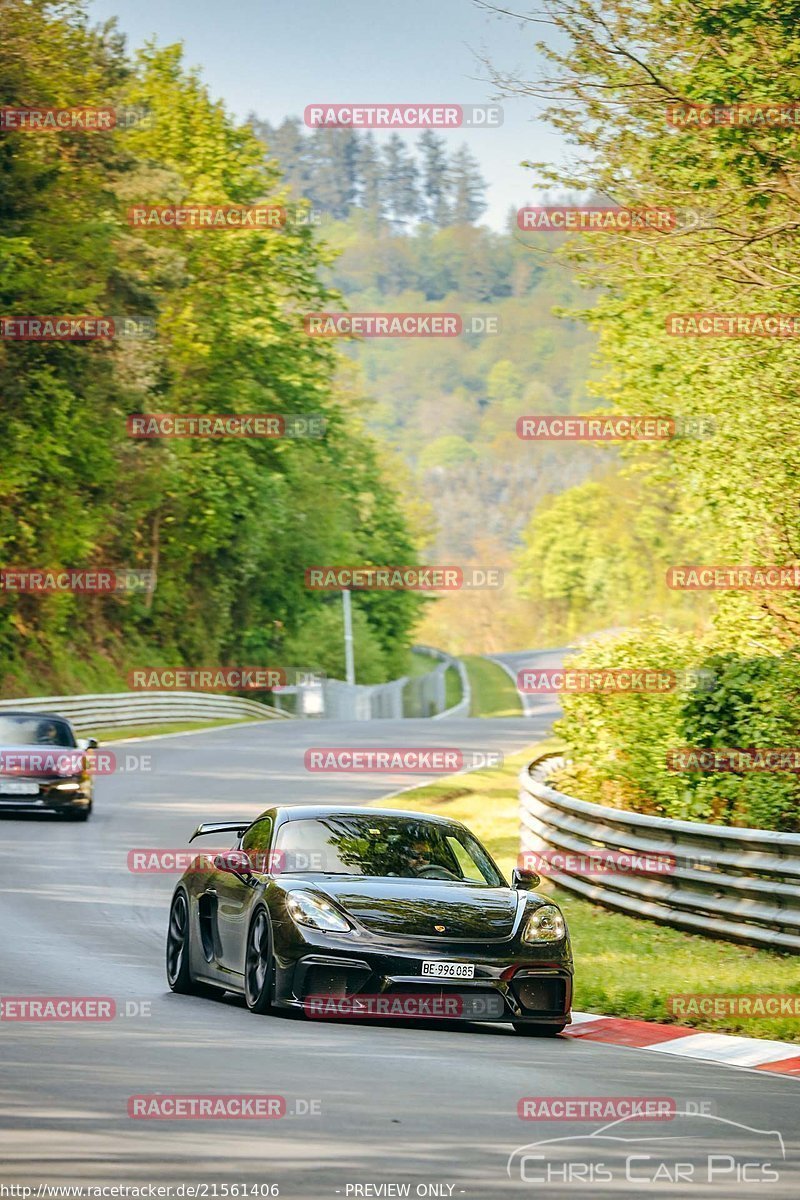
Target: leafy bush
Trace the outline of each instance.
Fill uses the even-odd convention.
[[[662,693],[574,693],[563,696],[564,716],[555,728],[565,742],[573,765],[560,776],[559,786],[588,800],[654,815],[776,830],[800,830],[800,784],[794,772],[687,772],[668,769],[667,753],[682,748],[788,749],[800,745],[800,654],[792,652],[779,656],[746,657],[734,654],[709,654],[695,638],[669,630],[655,622],[617,637],[594,640],[568,662],[570,667],[591,670],[620,667],[646,668],[687,672],[675,690]]]

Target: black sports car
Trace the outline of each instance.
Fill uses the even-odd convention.
[[[1,711],[0,716],[0,811],[29,812],[48,811],[61,814],[72,820],[85,821],[91,815],[93,798],[93,781],[88,752],[98,747],[95,738],[77,739],[69,721],[62,716],[26,711]]]
[[[197,857],[178,883],[172,900],[167,941],[167,978],[172,991],[208,995],[219,989],[242,994],[252,1012],[264,1013],[272,1006],[305,1010],[308,1015],[419,1015],[510,1021],[520,1034],[556,1035],[570,1022],[573,965],[569,936],[560,908],[534,891],[539,876],[514,870],[510,887],[486,850],[464,825],[442,818],[409,812],[325,806],[273,807],[253,821],[201,824],[192,837],[236,832],[239,847],[210,858]]]

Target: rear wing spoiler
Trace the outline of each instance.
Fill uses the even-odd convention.
[[[238,822],[209,822],[200,824],[195,830],[189,840],[191,842],[197,838],[206,835],[233,832],[237,833],[240,838],[253,822],[250,820],[243,820]]]

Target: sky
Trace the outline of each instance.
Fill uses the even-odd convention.
[[[319,102],[490,103],[498,101],[479,56],[487,56],[497,68],[531,78],[542,68],[535,46],[548,27],[490,14],[465,0],[280,0],[90,0],[89,13],[99,22],[115,16],[132,50],[153,36],[161,44],[183,41],[187,66],[199,66],[213,96],[222,99],[239,119],[252,111],[274,123],[293,115],[302,116],[306,105]],[[540,119],[540,102],[528,98],[502,99],[504,123],[498,128],[442,130],[454,148],[465,141],[478,160],[489,187],[484,222],[502,229],[509,209],[536,201],[531,172],[519,165],[523,159],[562,161],[565,153],[563,138]],[[530,1],[523,0],[520,11],[530,10]]]

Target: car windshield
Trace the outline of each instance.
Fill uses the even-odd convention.
[[[282,825],[277,834],[274,859],[280,871],[378,877],[395,877],[413,879],[438,879],[482,886],[504,886],[504,881],[475,837],[462,827],[410,817],[335,814],[313,819],[290,820]]]
[[[16,715],[0,714],[0,745],[42,745],[74,748],[76,744],[70,728],[64,721],[57,718],[28,715]]]

